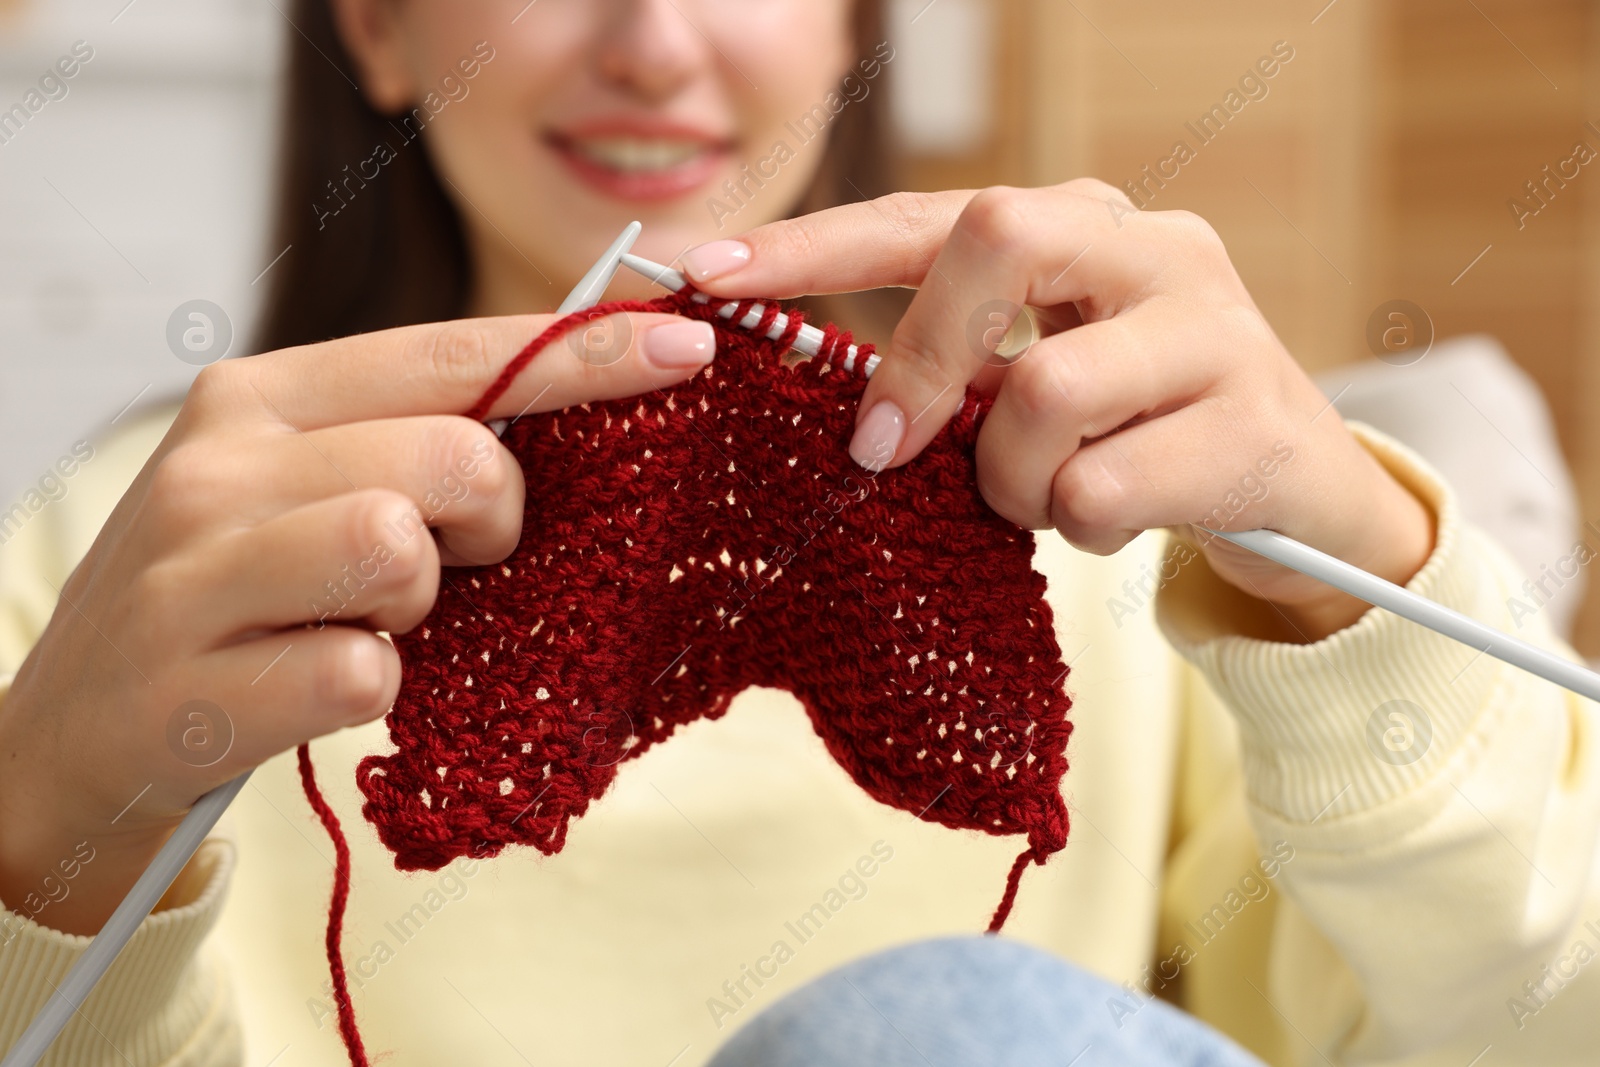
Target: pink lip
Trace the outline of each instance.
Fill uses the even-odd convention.
[[[668,200],[685,195],[705,185],[719,172],[736,145],[732,139],[715,136],[697,128],[666,121],[615,117],[578,122],[561,129],[551,129],[544,134],[542,140],[582,183],[592,190],[621,200],[644,202]],[[676,139],[703,143],[708,150],[701,155],[666,170],[649,173],[625,173],[614,170],[578,152],[574,144],[576,140],[609,136]]]

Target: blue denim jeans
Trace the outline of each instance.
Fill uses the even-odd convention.
[[[1137,997],[1050,954],[1018,942],[990,937],[956,937],[913,943],[868,956],[822,976],[774,1003],[733,1036],[708,1067],[841,1067],[854,1064],[894,1067],[1262,1067],[1260,1061],[1208,1026],[1163,1002]]]

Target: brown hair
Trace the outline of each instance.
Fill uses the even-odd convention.
[[[282,124],[274,248],[290,248],[272,272],[254,351],[265,351],[390,327],[463,317],[473,279],[461,221],[425,151],[404,147],[410,138],[396,120],[373,109],[351,79],[355,66],[339,38],[329,0],[295,0],[287,92]],[[885,193],[890,187],[884,125],[884,94],[880,88],[843,111],[832,126],[827,151],[811,190],[796,208],[798,214]],[[853,31],[858,56],[869,56],[884,38],[881,0],[856,0]],[[328,204],[340,204],[336,190],[379,145],[400,145],[379,173],[328,218]],[[878,307],[863,305],[860,313],[880,318]]]

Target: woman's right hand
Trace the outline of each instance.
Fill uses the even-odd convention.
[[[486,426],[463,417],[517,352],[554,320],[549,316],[520,316],[403,328],[215,364],[201,372],[170,430],[64,586],[52,619],[0,705],[0,900],[55,930],[95,933],[192,804],[209,790],[301,742],[382,716],[398,693],[398,654],[376,631],[406,632],[424,618],[435,600],[443,566],[488,564],[506,558],[521,536],[525,489],[519,465]],[[557,342],[531,362],[489,414],[496,419],[642,393],[684,380],[711,360],[714,342],[709,324],[638,313],[591,325],[613,340],[606,356]],[[65,895],[54,899],[68,863],[76,873]]]

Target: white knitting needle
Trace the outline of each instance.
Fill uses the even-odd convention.
[[[1274,531],[1262,529],[1232,533],[1206,530],[1214,535],[1289,568],[1319,580],[1368,603],[1381,607],[1492,657],[1518,667],[1590,699],[1600,701],[1600,674],[1446,607]]]
[[[567,315],[588,310],[600,301],[618,268],[622,266],[622,255],[637,242],[641,230],[645,229],[643,222],[630,222],[600,256],[573,288],[555,311],[556,315]],[[504,437],[511,419],[491,419],[484,425],[494,431],[494,437]]]
[[[188,862],[249,778],[250,771],[200,797],[55,990],[53,994],[0,1063],[0,1067],[34,1067],[82,1004]],[[565,299],[557,312],[566,315],[595,305],[614,276],[622,257],[643,229],[639,222],[631,223]],[[497,434],[504,430],[504,420],[498,420]]]
[[[622,264],[668,289],[679,291],[689,284],[687,279],[678,271],[632,254],[624,254],[620,258]],[[802,324],[792,348],[813,358],[821,353],[825,337],[823,331],[808,324]],[[766,310],[766,304],[756,303],[736,325],[753,332]],[[780,339],[789,325],[788,316],[780,311],[765,336],[772,340]],[[719,317],[731,321],[740,301],[723,300],[715,310]],[[853,371],[858,354],[858,346],[852,344],[845,349],[842,365],[847,372]],[[872,355],[866,360],[864,371],[869,377],[879,364],[880,356]],[[698,303],[709,305],[719,300],[696,290],[693,299]]]
[[[1229,533],[1198,527],[1241,547],[1482,652],[1593,700],[1600,701],[1600,674],[1512,636],[1276,532],[1266,529]],[[680,272],[634,255],[622,255],[622,264],[675,292],[689,283]],[[792,347],[814,357],[821,348],[822,332],[806,324]],[[758,303],[737,325],[752,331],[759,323],[764,307]],[[787,317],[780,314],[765,336],[777,340],[787,325]],[[738,302],[725,300],[717,309],[718,316],[731,320]],[[863,371],[869,378],[880,362],[875,355],[867,361]],[[718,299],[696,291],[695,301],[709,305]],[[844,366],[851,370],[856,353],[852,345]]]
[[[0,1067],[34,1067],[82,1004],[187,863],[248,779],[250,771],[202,796],[194,805],[69,971],[27,1028],[0,1063]]]
[[[632,248],[642,230],[642,223],[633,220],[580,280],[555,311],[557,315],[564,316],[593,307],[598,303],[613,279],[625,254]],[[497,419],[485,423],[498,437],[503,435],[511,420]]]
[[[592,307],[598,303],[613,279],[622,261],[622,257],[630,251],[642,231],[642,223],[635,221],[630,223],[613,243],[588,271],[558,308],[556,314],[565,315]]]

